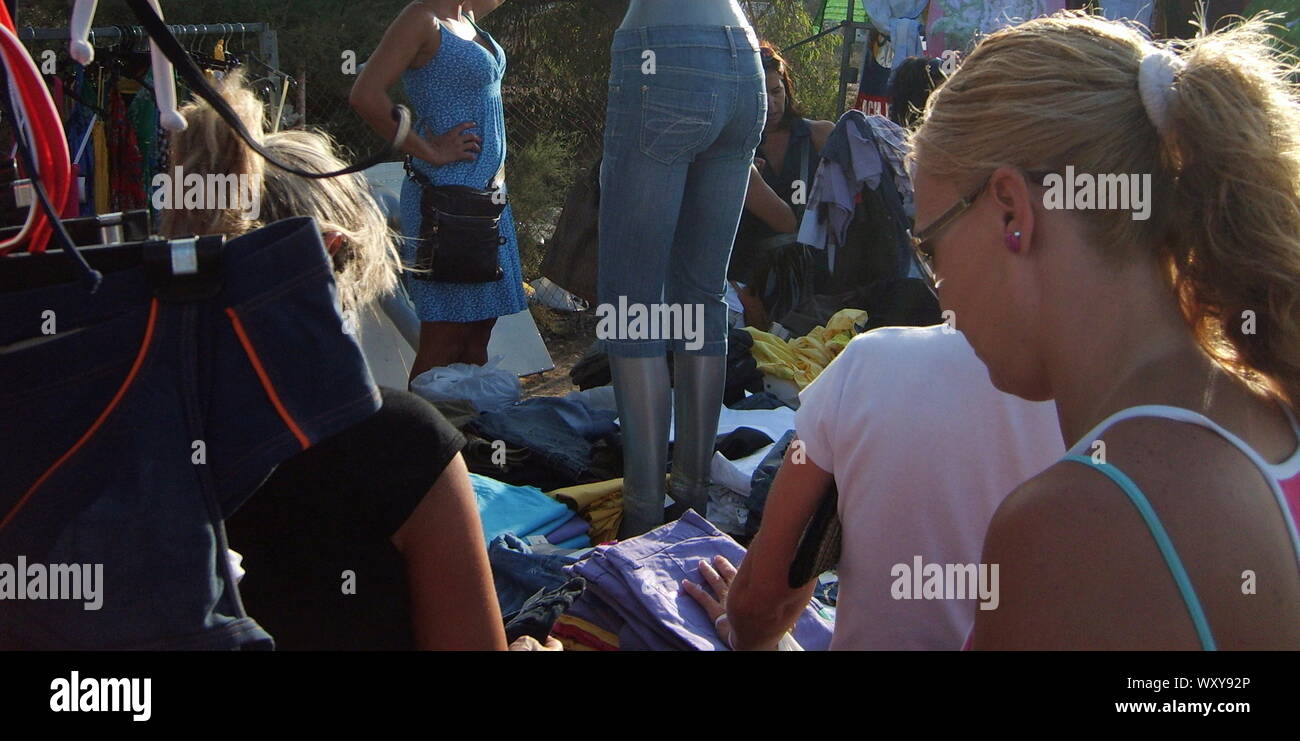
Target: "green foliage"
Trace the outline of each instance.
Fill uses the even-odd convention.
[[[809,118],[835,120],[838,110],[836,102],[839,87],[839,73],[842,36],[837,32],[782,52],[790,66],[797,98]],[[808,38],[817,32],[802,0],[770,0],[765,9],[751,8],[750,13],[759,37],[782,49]],[[746,3],[755,7],[759,3]]]
[[[516,228],[523,276],[526,280],[538,277],[543,253],[542,242],[550,236],[568,190],[577,172],[575,149],[578,137],[571,133],[544,132],[532,137],[530,142],[511,158],[507,171],[508,192]]]
[[[1300,0],[1255,0],[1248,5],[1244,15],[1249,18],[1260,12],[1280,13],[1283,17],[1270,21],[1277,26],[1272,30],[1290,47],[1287,52],[1294,53],[1300,52]]]

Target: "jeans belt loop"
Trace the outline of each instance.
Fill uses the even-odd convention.
[[[735,37],[735,32],[737,31],[737,27],[731,26],[726,26],[725,29],[729,44],[731,56],[734,62],[737,57],[737,47]]]

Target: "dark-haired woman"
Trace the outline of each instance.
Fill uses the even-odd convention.
[[[889,109],[889,117],[893,122],[906,129],[912,128],[922,112],[929,97],[934,90],[945,78],[940,59],[920,57],[907,57],[894,72],[889,87],[890,104]]]
[[[792,235],[797,231],[806,195],[811,187],[821,148],[835,126],[831,121],[805,119],[796,99],[788,63],[769,42],[762,42],[760,50],[767,94],[767,116],[761,140],[750,175],[750,183],[728,270],[728,280],[748,285],[754,275],[753,270],[778,235]],[[746,292],[742,292],[742,300],[747,299]]]

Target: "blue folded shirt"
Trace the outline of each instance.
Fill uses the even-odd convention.
[[[470,478],[476,496],[479,514],[486,543],[490,542],[499,535],[510,532],[522,539],[535,534],[543,535],[554,530],[575,515],[567,506],[547,496],[535,487],[510,485],[485,476],[471,473]]]

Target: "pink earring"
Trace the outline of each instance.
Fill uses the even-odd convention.
[[[1017,254],[1020,250],[1021,244],[1020,246],[1021,231],[1016,231],[1012,233],[1005,235],[1005,241],[1007,248],[1012,252]]]

